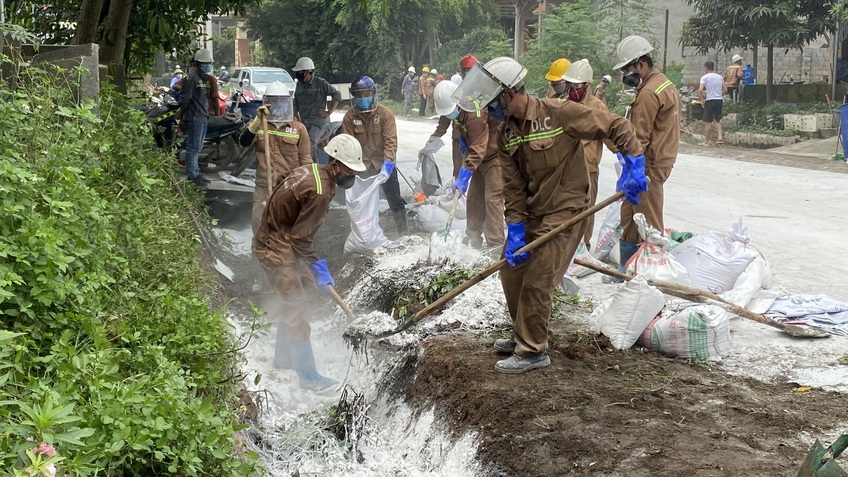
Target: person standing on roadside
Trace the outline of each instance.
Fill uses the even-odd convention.
[[[716,144],[720,145],[724,144],[724,134],[721,122],[723,102],[723,77],[714,72],[715,66],[711,60],[704,63],[704,74],[700,80],[699,91],[699,97],[703,105],[703,118],[705,129],[704,134],[705,140],[699,145],[704,146],[710,146],[710,140],[712,127],[715,123],[717,132],[717,139]]]
[[[495,351],[512,355],[496,363],[495,368],[498,372],[515,374],[550,365],[548,338],[553,292],[561,280],[583,236],[585,221],[539,245],[530,252],[518,252],[521,248],[584,211],[588,206],[589,179],[581,141],[608,138],[626,156],[622,187],[627,197],[635,200],[644,189],[644,178],[639,163],[642,148],[632,125],[623,117],[592,109],[576,102],[556,99],[537,99],[527,94],[524,87],[527,70],[511,57],[498,57],[482,65],[475,65],[452,96],[463,110],[471,112],[490,106],[502,110],[506,121],[498,130],[498,155],[504,182],[505,218],[508,232],[503,254],[509,266],[500,269],[500,276],[510,316],[514,324],[514,339],[499,339],[494,344]]]
[[[393,114],[387,107],[377,103],[376,84],[369,76],[360,76],[350,85],[351,108],[346,112],[341,125],[341,132],[355,137],[362,146],[363,156],[367,169],[362,175],[366,177],[373,176],[385,170],[389,179],[381,186],[392,212],[398,234],[406,235],[408,228],[405,200],[401,197],[397,171],[395,165],[398,143],[396,122]]]
[[[415,91],[415,85],[416,81],[415,76],[416,71],[414,67],[410,66],[407,71],[407,75],[404,76],[402,84],[402,91],[404,98],[404,114],[406,117],[410,117],[411,107],[411,103],[414,91]]]
[[[174,87],[176,83],[178,83],[183,77],[183,71],[178,67],[174,70],[174,74],[170,82],[169,87],[171,91],[176,91]]]
[[[269,198],[253,241],[254,252],[268,279],[276,291],[282,305],[278,316],[270,316],[278,322],[273,366],[282,369],[294,369],[298,375],[300,388],[318,391],[337,385],[337,380],[321,375],[317,370],[311,339],[310,316],[316,309],[315,303],[318,292],[329,293],[328,286],[335,286],[326,261],[318,257],[313,245],[315,237],[327,214],[337,187],[349,188],[354,182],[356,173],[366,170],[361,158],[361,147],[355,139],[348,135],[341,134],[329,141],[324,150],[330,158],[328,165],[309,164],[297,167],[278,184]]]
[[[293,102],[288,86],[276,80],[267,87],[263,96],[263,105],[257,111],[256,116],[241,135],[240,144],[244,147],[248,147],[252,144],[256,144],[256,159],[257,163],[252,211],[252,231],[256,234],[271,190],[294,169],[299,166],[312,164],[310,139],[306,127],[294,117]]]
[[[440,115],[438,128],[430,138],[432,140],[445,134],[449,125],[453,124],[454,141],[457,145],[458,153],[454,160],[454,192],[459,191],[460,195],[467,195],[467,218],[466,235],[462,243],[481,249],[484,236],[488,247],[502,247],[504,242],[503,193],[503,182],[500,165],[497,159],[497,129],[500,123],[490,118],[485,108],[470,112],[460,109],[451,97],[457,88],[454,83],[447,81],[436,86],[434,97],[436,113]]]
[[[601,101],[606,105],[606,87],[610,85],[612,80],[611,75],[604,75],[601,81],[595,89],[594,96]]]
[[[328,135],[330,131],[330,116],[336,109],[341,101],[341,94],[323,78],[314,75],[315,65],[309,57],[300,57],[293,68],[297,81],[294,97],[294,115],[308,128],[311,145],[311,156],[313,161],[318,162],[319,152],[317,144],[320,139]],[[327,103],[327,97],[331,98],[329,107]]]
[[[622,237],[619,243],[620,259],[620,270],[625,271],[625,264],[636,252],[641,239],[633,216],[637,213],[644,214],[647,224],[660,231],[664,230],[663,213],[664,185],[670,175],[677,158],[680,136],[681,103],[679,91],[666,76],[654,68],[652,59],[649,55],[654,49],[644,37],[633,35],[625,38],[617,45],[616,52],[620,62],[614,67],[623,73],[622,81],[627,87],[636,88],[636,97],[631,109],[631,121],[644,151],[645,163],[645,174],[650,180],[648,191],[640,196],[637,204],[625,200],[621,208]],[[614,278],[605,282],[616,282]]]
[[[426,82],[428,78],[430,70],[429,67],[426,66],[422,68],[422,72],[420,76],[418,81],[419,103],[419,117],[425,117],[428,100],[426,93]]]
[[[594,97],[591,91],[591,83],[593,76],[593,70],[587,59],[582,59],[573,63],[562,77],[566,84],[565,96],[571,101],[577,102],[595,110],[607,112],[606,104],[598,98]],[[599,164],[602,157],[604,140],[582,140],[583,152],[587,164],[589,175],[589,207],[594,206],[597,200],[599,177]],[[594,228],[594,216],[590,216],[587,221],[583,240],[587,248],[591,248],[591,240]],[[609,147],[614,148],[610,142]]]
[[[181,94],[179,101],[181,113],[181,119],[185,124],[187,130],[185,160],[186,173],[189,181],[200,187],[206,187],[210,182],[199,174],[198,157],[205,138],[208,124],[209,112],[209,79],[216,80],[211,76],[213,59],[211,52],[200,48],[195,55],[196,68],[191,68],[188,76],[180,90]]]
[[[736,54],[732,56],[732,64],[727,67],[724,73],[723,78],[724,83],[727,93],[733,102],[738,102],[738,96],[739,86],[743,76],[743,66],[742,68],[743,59],[740,55]]]

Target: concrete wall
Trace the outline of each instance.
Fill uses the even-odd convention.
[[[95,99],[99,96],[100,90],[99,47],[96,43],[74,46],[66,46],[46,48],[42,47],[32,60],[33,66],[46,67],[53,65],[67,71],[65,76],[74,80],[78,77],[80,85],[78,89],[74,89],[74,100],[80,102],[90,99]],[[82,66],[82,70],[75,69]]]
[[[827,84],[797,84],[793,85],[783,84],[772,85],[773,100],[778,102],[793,103],[801,103],[824,102],[826,94],[830,96],[831,90],[831,85]],[[742,89],[741,98],[744,101],[753,101],[764,105],[766,101],[766,84],[747,86]]]
[[[683,59],[682,48],[680,44],[680,40],[682,32],[683,24],[688,21],[690,17],[694,16],[694,10],[683,0],[657,0],[651,3],[655,11],[652,20],[653,30],[659,39],[659,44],[654,45],[657,52],[654,61],[655,65],[662,67],[663,43],[663,39],[665,24],[665,10],[669,9],[668,49],[667,54],[667,63],[675,62],[682,63]]]
[[[833,75],[832,70],[832,52],[830,48],[808,47],[801,50],[774,49],[774,83],[788,83],[791,74],[796,82],[813,83],[829,83]],[[698,84],[703,72],[703,63],[709,60],[716,63],[716,72],[722,74],[725,68],[731,64],[731,57],[735,54],[740,54],[743,58],[743,65],[753,63],[753,53],[749,51],[731,51],[726,53],[713,51],[706,55],[697,55],[694,47],[685,47],[684,52],[684,84],[693,86]],[[765,84],[767,73],[767,48],[758,48],[757,84]]]

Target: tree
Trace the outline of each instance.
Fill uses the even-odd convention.
[[[652,45],[659,45],[659,38],[653,26],[652,16],[655,12],[655,6],[653,0],[600,0],[595,3],[599,21],[599,29],[607,34],[604,40],[605,47],[610,55],[614,54],[615,48],[622,39],[631,35],[639,35],[649,40]]]
[[[712,47],[725,51],[763,46],[767,47],[767,68],[766,103],[772,102],[772,85],[774,81],[773,54],[774,48],[799,49],[820,36],[834,31],[831,11],[837,0],[686,0],[695,9],[697,17],[684,28],[681,40],[684,44],[695,45],[700,53],[707,53]]]
[[[220,35],[216,34],[211,36],[213,47],[213,56],[217,64],[222,66],[235,65],[235,51],[236,27],[228,27],[222,31]]]
[[[459,63],[463,57],[470,54],[474,56],[482,63],[499,56],[511,56],[513,51],[512,43],[507,37],[502,28],[495,26],[480,26],[470,31],[462,37],[445,43],[435,50],[436,60],[434,64],[439,70],[444,72],[446,78],[450,77],[458,67]]]
[[[614,65],[609,53],[597,46],[603,43],[605,35],[598,26],[602,16],[592,5],[590,0],[577,0],[572,3],[564,3],[553,8],[552,12],[544,17],[542,24],[544,35],[543,40],[535,39],[531,40],[528,50],[519,60],[528,70],[526,85],[528,91],[544,95],[547,89],[547,82],[545,75],[554,60],[564,57],[574,61],[585,58],[589,60],[597,77]]]
[[[291,66],[300,55],[312,58],[321,75],[341,82],[364,73],[394,87],[408,66],[434,65],[436,53],[442,43],[463,37],[466,32],[489,22],[495,11],[491,0],[395,0],[391,2],[348,0],[303,0],[295,3],[287,0],[270,0],[251,10],[247,22],[251,36],[260,40],[280,65]]]

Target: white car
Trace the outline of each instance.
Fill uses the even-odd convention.
[[[234,71],[228,83],[229,83],[231,94],[236,91],[244,90],[253,94],[257,100],[261,100],[268,85],[275,81],[279,81],[285,84],[294,96],[296,84],[290,75],[285,69],[272,67],[242,67]]]

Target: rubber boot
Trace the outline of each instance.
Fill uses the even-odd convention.
[[[639,244],[638,244],[621,240],[619,242],[619,254],[620,258],[619,265],[619,272],[627,274],[626,264],[639,248]],[[605,283],[623,283],[622,279],[609,276],[604,276],[601,280]]]
[[[277,325],[277,333],[273,366],[279,369],[292,369],[293,367],[290,346],[287,337],[287,331],[285,326],[282,322]]]
[[[292,343],[290,348],[292,361],[294,368],[298,375],[300,387],[307,390],[318,391],[324,390],[338,384],[336,380],[323,376],[317,372],[314,357],[311,341],[307,340],[299,343]]]
[[[394,211],[393,214],[396,225],[397,231],[399,236],[403,236],[407,234],[408,230],[407,214],[405,208],[404,210]]]

